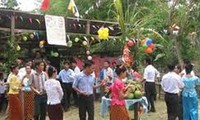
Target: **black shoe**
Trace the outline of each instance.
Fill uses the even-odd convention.
[[[156,110],[155,109],[151,109],[150,112],[156,112]]]

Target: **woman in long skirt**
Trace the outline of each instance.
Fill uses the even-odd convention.
[[[110,116],[110,120],[130,120],[130,118],[128,114],[128,112],[125,106],[125,99],[123,99],[127,96],[128,92],[124,86],[124,83],[122,81],[126,76],[126,68],[123,66],[117,66],[116,70],[115,71],[118,76],[118,78],[116,78],[113,84],[110,88],[111,92],[111,99]]]
[[[23,120],[22,104],[21,103],[19,97],[19,93],[21,89],[21,81],[17,76],[18,72],[18,68],[17,65],[12,64],[10,68],[12,73],[11,74],[9,84],[9,90],[8,94],[9,104],[9,119],[12,120]]]
[[[48,78],[47,82],[46,80],[44,86],[47,93],[47,99],[48,115],[50,120],[63,120],[63,111],[62,109],[61,102],[63,95],[63,91],[61,87],[60,82],[55,79],[57,75],[57,72],[55,68],[51,66],[49,66],[48,71],[49,80]]]
[[[33,120],[34,102],[33,104],[34,98],[34,93],[31,88],[30,86],[31,84],[30,78],[31,74],[31,66],[27,64],[25,68],[26,72],[26,75],[23,77],[22,82],[23,86],[22,91],[23,89],[24,104],[24,119],[27,120]]]

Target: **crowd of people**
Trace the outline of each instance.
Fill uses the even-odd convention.
[[[169,64],[168,66],[169,72],[161,77],[159,71],[154,67],[151,58],[146,58],[146,66],[143,72],[143,76],[137,72],[136,67],[128,68],[121,62],[113,62],[112,66],[109,60],[103,62],[103,67],[97,77],[95,73],[95,63],[91,60],[85,60],[82,71],[77,65],[76,60],[64,60],[63,68],[59,71],[48,62],[41,59],[29,60],[23,67],[19,68],[19,64],[14,63],[10,67],[10,73],[4,82],[4,74],[0,72],[0,111],[6,95],[7,96],[8,102],[5,119],[14,120],[45,120],[48,112],[48,116],[50,120],[63,120],[63,112],[69,111],[72,104],[71,96],[73,96],[73,102],[75,107],[78,107],[80,120],[94,120],[95,116],[94,102],[95,98],[99,98],[101,101],[101,97],[105,95],[105,92],[110,94],[111,98],[110,115],[110,120],[130,120],[128,112],[125,106],[125,99],[130,91],[129,87],[124,84],[125,79],[137,80],[142,84],[144,84],[144,90],[148,103],[148,108],[149,112],[157,112],[154,103],[157,94],[155,82],[157,78],[161,79],[161,85],[165,93],[165,100],[167,108],[168,120],[174,120],[178,117],[181,120],[198,120],[198,97],[195,88],[196,85],[200,84],[200,79],[196,77],[193,71],[193,66],[189,61],[185,61],[184,71],[181,71],[180,65]]]

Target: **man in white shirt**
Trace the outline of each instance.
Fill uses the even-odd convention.
[[[150,58],[147,58],[146,61],[147,65],[148,64],[145,69],[144,71],[143,80],[144,82],[145,80],[145,92],[149,105],[148,103],[148,108],[151,112],[155,112],[156,111],[155,109],[154,102],[156,95],[155,79],[157,77],[159,78],[160,77],[160,73],[158,71],[152,64],[152,62]]]
[[[175,120],[177,116],[178,118],[179,102],[179,98],[178,93],[179,95],[180,89],[182,89],[184,87],[184,83],[181,81],[181,77],[176,73],[175,72],[177,68],[177,67],[174,66],[176,65],[168,65],[169,72],[163,76],[161,83],[161,85],[165,93],[165,100],[167,108],[168,118],[168,120]]]
[[[72,68],[76,76],[77,75],[80,73],[80,69],[77,65],[77,64],[76,60],[72,60],[71,62]]]
[[[74,81],[75,77],[75,74],[73,70],[69,68],[70,64],[70,62],[69,61],[65,61],[64,64],[64,69],[61,70],[58,75],[60,80],[61,80],[61,84],[64,94],[62,101],[62,104],[65,111],[68,111],[70,106],[70,101],[71,95],[72,93],[75,101],[76,103],[76,97],[74,93],[73,95],[73,92],[72,85]]]

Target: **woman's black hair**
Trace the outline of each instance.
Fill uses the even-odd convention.
[[[54,69],[56,68],[52,66],[49,66],[48,70],[48,74],[49,78],[53,76],[53,72],[54,73],[58,70]]]
[[[115,70],[115,71],[118,76],[122,73],[126,71],[126,67],[121,65],[117,65],[116,69]]]
[[[185,67],[186,74],[190,74],[193,69],[193,66],[194,65],[190,64],[186,66]]]
[[[14,69],[18,67],[18,65],[14,63],[12,65],[11,63],[10,70],[12,73]]]

